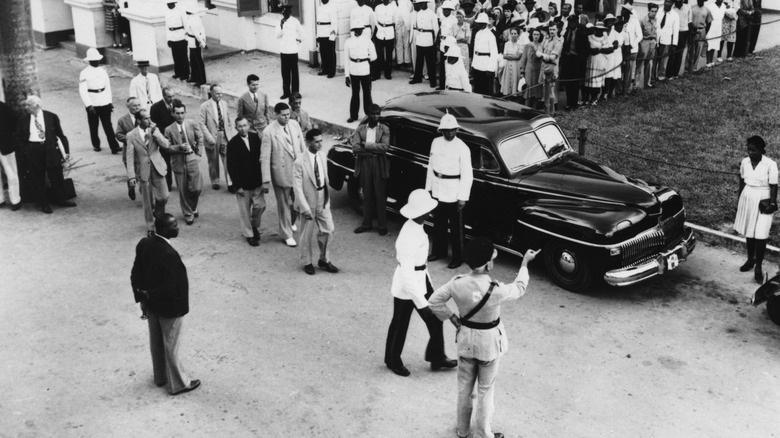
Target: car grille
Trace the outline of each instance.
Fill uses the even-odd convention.
[[[661,251],[665,245],[665,241],[664,232],[658,228],[654,228],[625,242],[620,246],[622,258],[622,266],[629,266],[637,261],[648,257]]]
[[[661,229],[663,230],[666,240],[666,247],[674,246],[680,243],[684,235],[684,229],[685,215],[684,210],[680,210],[676,215],[661,223]]]

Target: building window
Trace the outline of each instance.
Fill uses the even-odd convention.
[[[239,17],[250,16],[258,16],[262,15],[261,4],[262,0],[237,0],[237,11]]]
[[[300,0],[267,0],[267,6],[269,12],[278,13],[282,13],[282,6],[286,4],[292,6],[291,16],[301,19],[301,10],[300,6],[301,2]]]

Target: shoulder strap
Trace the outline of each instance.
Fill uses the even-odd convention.
[[[490,297],[493,289],[498,284],[494,281],[490,281],[490,286],[488,290],[480,302],[470,311],[466,315],[461,317],[461,321],[469,320],[473,316],[484,306]]]

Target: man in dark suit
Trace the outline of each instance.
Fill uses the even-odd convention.
[[[259,246],[261,218],[266,206],[264,196],[269,190],[270,183],[263,183],[261,161],[261,140],[257,133],[250,131],[250,122],[245,117],[238,117],[235,122],[238,133],[227,143],[227,170],[235,188],[242,231],[249,245],[254,246]]]
[[[8,192],[10,204],[13,211],[19,210],[21,203],[17,164],[15,151],[16,151],[15,141],[13,137],[16,129],[17,118],[11,107],[4,102],[0,101],[0,179],[3,174],[8,182]],[[5,196],[2,188],[0,185],[0,205],[5,204]]]
[[[169,87],[163,87],[163,99],[157,102],[150,107],[150,116],[152,121],[158,128],[161,132],[165,132],[166,128],[176,121],[173,116],[173,102],[175,94],[173,90]],[[166,165],[167,172],[165,178],[169,192],[173,182],[172,177],[170,157],[170,153],[162,149],[161,153]]]
[[[63,186],[64,182],[62,163],[69,159],[69,142],[62,130],[58,116],[50,112],[41,109],[41,101],[39,97],[32,95],[25,100],[25,107],[28,114],[20,118],[16,129],[17,143],[20,147],[19,152],[23,157],[30,175],[30,180],[32,192],[41,211],[47,214],[53,213],[47,198],[46,187],[46,179],[48,178],[55,204],[64,207],[76,207],[75,203],[65,199]]]
[[[364,198],[363,207],[363,222],[354,232],[358,234],[372,229],[373,216],[377,216],[378,233],[383,236],[387,234],[386,189],[389,172],[389,163],[386,153],[389,149],[390,129],[385,125],[379,123],[381,108],[373,103],[369,108],[369,120],[367,124],[360,125],[349,139],[356,157],[355,177],[359,179]]]
[[[178,344],[183,318],[189,311],[188,296],[188,280],[186,268],[177,252],[171,245],[169,240],[178,236],[179,232],[177,221],[172,215],[165,213],[155,220],[155,234],[141,239],[136,248],[136,256],[131,273],[131,282],[136,302],[141,303],[141,309],[147,314],[155,385],[159,387],[167,385],[168,392],[172,395],[178,395],[196,389],[200,384],[200,380],[190,380],[184,372],[178,357]]]

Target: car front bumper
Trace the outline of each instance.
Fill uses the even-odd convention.
[[[678,263],[685,261],[690,253],[694,250],[696,243],[696,239],[692,229],[686,227],[684,239],[676,246],[664,252],[659,254],[654,258],[636,265],[606,272],[604,276],[606,283],[612,286],[627,286],[647,279],[658,275],[662,275],[672,269],[676,268]]]

